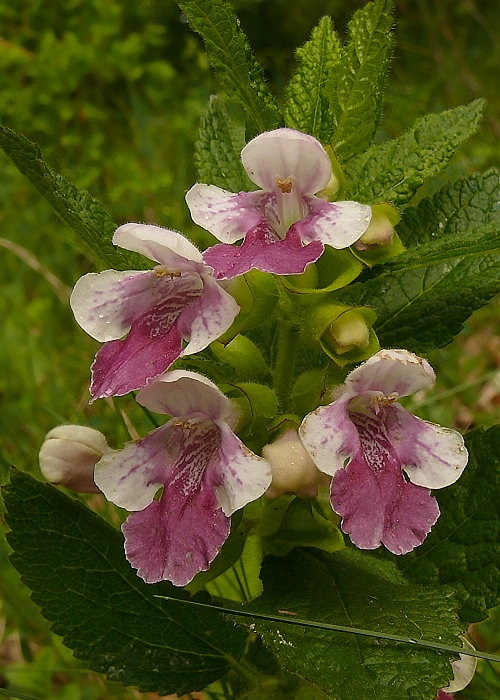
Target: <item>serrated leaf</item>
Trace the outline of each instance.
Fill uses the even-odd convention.
[[[411,247],[444,237],[460,231],[466,231],[483,224],[494,223],[500,224],[500,170],[493,168],[484,173],[478,173],[447,184],[432,197],[422,200],[418,206],[405,209],[403,217],[398,227],[398,233],[407,247]]]
[[[359,282],[335,293],[335,298],[348,305],[365,305],[374,308],[378,318],[374,328],[383,347],[402,347],[420,354],[447,345],[462,328],[464,323],[474,310],[486,304],[500,289],[500,232],[497,224],[486,224],[467,231],[458,231],[441,240],[434,241],[414,248],[401,255],[396,262],[382,265],[374,270],[375,277],[369,277],[364,283]]]
[[[44,198],[62,219],[77,235],[83,252],[101,269],[106,266],[120,270],[130,268],[141,269],[145,265],[140,257],[128,251],[118,251],[113,245],[111,241],[116,225],[99,202],[85,190],[80,190],[62,176],[55,173],[44,163],[38,146],[23,135],[15,132],[9,128],[0,126],[0,146],[22,174],[26,176]]]
[[[52,622],[52,628],[74,652],[77,657],[87,661],[90,668],[126,685],[138,686],[142,691],[182,694],[205,686],[229,671],[231,656],[238,657],[243,651],[246,635],[213,611],[194,609],[186,602],[160,600],[155,594],[180,597],[183,593],[168,583],[148,585],[138,578],[124,558],[122,536],[81,503],[73,500],[50,485],[42,484],[26,474],[17,472],[3,492],[7,508],[8,540],[14,551],[11,559],[45,617]]]
[[[396,567],[388,562],[379,562],[367,555],[351,550],[328,554],[310,549],[295,550],[285,557],[269,557],[264,560],[262,574],[264,594],[245,608],[251,612],[275,614],[280,610],[299,618],[431,640],[462,646],[456,636],[463,630],[454,611],[456,604],[450,589],[409,585],[398,575]],[[349,634],[263,621],[255,618],[256,628],[284,666],[317,685],[336,699],[369,698],[375,700],[430,700],[450,679],[453,656],[413,647],[376,640]]]
[[[460,144],[475,132],[478,126],[484,105],[484,100],[478,99],[469,104],[437,114],[430,114],[417,120],[414,126],[398,138],[370,148],[363,154],[352,159],[344,168],[349,196],[357,201],[369,203],[390,202],[401,204],[408,202],[426,179],[444,169]]]
[[[349,38],[341,65],[334,70],[330,93],[330,104],[334,119],[334,130],[331,144],[339,160],[344,163],[354,156],[364,151],[370,144],[377,128],[380,118],[384,82],[388,69],[392,46],[393,4],[392,0],[375,0],[356,12],[348,25]]]
[[[487,617],[487,609],[500,604],[500,426],[493,426],[487,430],[477,429],[466,435],[466,444],[469,451],[469,462],[461,478],[452,486],[435,492],[441,511],[441,516],[422,546],[397,562],[405,576],[418,583],[449,584],[455,587],[462,604],[460,616],[466,623],[478,621]]]
[[[341,59],[342,47],[340,40],[334,31],[331,19],[324,16],[313,30],[309,41],[295,52],[299,66],[290,81],[287,90],[287,100],[285,108],[285,120],[286,126],[309,134],[317,138],[321,143],[328,143],[332,137],[333,129],[333,115],[330,108],[327,90],[332,76],[332,72]]]
[[[262,68],[253,56],[246,37],[241,28],[230,3],[225,0],[179,0],[178,4],[186,14],[192,29],[200,34],[205,42],[209,60],[225,85],[228,94],[240,103],[248,117],[249,131],[248,136],[252,137],[261,132],[278,127],[282,121],[274,99],[266,85]]]
[[[215,185],[232,192],[253,189],[254,185],[250,181],[242,165],[240,154],[244,144],[244,133],[238,134],[232,126],[228,115],[220,99],[216,96],[212,96],[200,124],[198,139],[195,148],[195,158],[199,182]]]

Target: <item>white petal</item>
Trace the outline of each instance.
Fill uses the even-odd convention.
[[[204,275],[203,280],[204,284],[202,296],[198,304],[191,311],[187,311],[179,327],[185,338],[189,336],[189,341],[183,351],[183,355],[194,354],[204,349],[229,329],[241,309],[232,296],[226,292],[222,288],[211,275]],[[184,323],[190,326],[184,329]]]
[[[118,227],[113,237],[113,243],[123,248],[137,252],[152,260],[156,261],[168,267],[181,270],[193,268],[186,261],[191,261],[197,263],[202,261],[201,253],[191,242],[180,233],[157,226],[134,223],[129,223]]]
[[[79,325],[90,335],[97,340],[104,342],[121,338],[130,328],[132,321],[160,301],[161,287],[158,283],[158,278],[150,271],[121,271],[108,270],[100,273],[89,273],[78,280],[70,297],[70,306]]]
[[[158,413],[165,413],[180,419],[188,419],[192,417],[203,415],[214,421],[223,420],[230,416],[231,406],[228,398],[219,390],[217,386],[205,377],[194,372],[181,370],[173,370],[157,377],[137,394],[136,400],[141,404]]]
[[[381,392],[386,396],[393,394],[400,396],[406,396],[430,387],[434,384],[435,376],[433,369],[426,360],[410,352],[400,349],[381,350],[364,363],[350,373],[347,377],[345,383],[349,390],[357,394],[369,391]]]
[[[112,451],[106,454],[96,465],[94,473],[94,481],[109,501],[130,511],[142,510],[152,502],[157,491],[165,482],[165,474],[168,469],[165,443],[165,437],[169,422],[164,426],[155,430],[139,442],[126,445],[123,450]]]
[[[251,501],[255,500],[265,493],[271,482],[272,477],[270,464],[265,459],[254,454],[239,440],[225,423],[218,422],[222,439],[218,457],[218,468],[223,484],[215,489],[218,501],[225,515],[229,516]]]
[[[213,185],[195,184],[186,195],[186,202],[190,210],[191,216],[194,222],[203,228],[211,232],[219,241],[230,244],[244,237],[246,233],[263,221],[262,213],[254,207],[253,200],[248,196],[252,193],[243,192],[238,194],[231,193]]]
[[[387,408],[396,416],[399,427],[391,436],[393,445],[401,462],[403,468],[412,483],[428,488],[435,489],[442,488],[454,483],[461,475],[464,470],[468,460],[468,454],[462,435],[456,431],[424,421],[414,416],[399,405],[395,404]]]
[[[289,178],[295,178],[301,195],[312,195],[326,187],[330,180],[331,174],[331,166],[329,158],[326,152],[319,142],[314,137],[291,129],[282,128],[273,131],[262,133],[247,144],[242,151],[241,156],[244,167],[252,181],[265,190],[270,191],[276,187],[276,179],[285,180]]]
[[[335,203],[326,202],[315,197],[308,197],[307,201],[310,207],[310,214],[296,223],[295,227],[304,242],[308,242],[312,240],[318,240],[337,249],[342,249],[351,245],[361,237],[368,227],[371,219],[371,207],[351,201],[343,201]]]
[[[360,447],[359,435],[355,426],[348,415],[348,406],[352,396],[346,393],[329,405],[320,407],[305,417],[299,429],[299,436],[304,446],[319,470],[332,476],[347,463],[358,451]]]

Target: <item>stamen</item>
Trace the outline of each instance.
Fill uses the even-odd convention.
[[[164,267],[159,266],[155,268],[154,268],[153,272],[158,278],[162,278],[168,276],[172,278],[177,278],[181,276],[181,273],[177,271],[170,271]]]
[[[277,187],[281,190],[282,193],[290,193],[292,189],[292,181],[291,177],[287,177],[287,178],[283,180],[278,177],[276,177],[276,183]]]

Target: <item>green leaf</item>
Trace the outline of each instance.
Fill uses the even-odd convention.
[[[342,46],[338,37],[334,31],[331,19],[324,16],[313,30],[309,41],[295,52],[299,66],[291,79],[287,89],[287,100],[285,108],[285,120],[286,126],[309,134],[317,138],[321,143],[328,143],[332,137],[333,129],[333,115],[330,108],[327,90],[334,68],[340,62],[342,51]]]
[[[105,266],[117,269],[143,268],[145,264],[141,257],[128,251],[118,251],[111,242],[116,225],[98,201],[85,190],[79,190],[68,180],[52,171],[43,161],[38,146],[25,137],[6,127],[0,126],[0,145],[4,151],[12,160],[20,172],[25,175],[61,218],[77,235],[82,251],[86,255],[101,269]]]
[[[195,149],[195,156],[199,182],[215,185],[233,192],[253,189],[254,185],[249,180],[242,165],[240,154],[244,144],[244,134],[235,130],[221,101],[217,96],[211,96],[206,112],[201,121],[198,138]]]
[[[500,289],[500,232],[497,224],[485,224],[468,231],[458,231],[441,240],[434,241],[409,250],[394,262],[377,267],[364,283],[358,282],[334,294],[336,299],[346,304],[372,306],[378,317],[374,328],[383,347],[403,347],[418,353],[423,353],[447,345],[462,328],[464,323],[474,310],[486,304]]]
[[[228,95],[238,101],[244,109],[248,119],[250,136],[275,128],[281,124],[281,118],[274,100],[266,85],[262,68],[255,59],[230,3],[225,0],[179,0],[178,4],[186,14],[192,29],[200,34],[206,43],[207,55],[212,65],[225,85]]]
[[[465,106],[461,106],[438,114],[430,114],[417,120],[414,126],[398,138],[379,145],[374,145],[361,155],[352,160],[344,167],[349,197],[358,201],[372,204],[382,202],[407,203],[427,178],[443,170],[461,143],[477,130],[485,100],[478,99]]]
[[[461,478],[452,486],[435,492],[441,511],[441,516],[422,546],[397,561],[407,578],[418,583],[438,584],[449,584],[455,587],[462,604],[460,616],[466,623],[478,621],[487,617],[487,609],[500,604],[500,426],[493,426],[487,430],[477,429],[466,435],[466,444],[469,451],[469,462]]]
[[[398,227],[398,233],[406,246],[411,247],[445,237],[461,231],[466,231],[483,224],[500,223],[500,170],[493,168],[484,173],[477,173],[447,184],[432,197],[422,200],[418,206],[405,209],[403,217]]]
[[[407,636],[411,639],[435,640],[461,646],[457,636],[463,630],[455,613],[456,603],[450,589],[406,584],[395,566],[351,549],[329,555],[310,548],[309,550],[295,550],[285,557],[266,557],[262,572],[264,594],[244,609],[250,612],[276,614],[280,611],[299,618]],[[253,618],[256,628],[284,666],[319,686],[337,700],[351,700],[357,698],[380,700],[429,700],[435,697],[438,688],[446,686],[452,674],[450,663],[452,656],[401,644],[312,628],[268,622]]]
[[[348,26],[349,38],[341,64],[334,71],[332,77],[330,104],[334,120],[334,131],[331,143],[339,160],[344,163],[354,156],[364,151],[370,144],[377,128],[380,118],[383,88],[389,64],[392,46],[393,4],[392,0],[375,0],[356,12]]]
[[[232,656],[240,657],[247,636],[213,611],[201,611],[184,602],[159,600],[155,593],[180,598],[183,592],[166,582],[156,585],[148,585],[138,578],[125,559],[121,535],[81,503],[73,500],[50,485],[42,484],[26,474],[17,471],[4,491],[10,530],[8,540],[13,549],[12,562],[21,574],[23,582],[33,591],[32,598],[40,606],[45,617],[52,622],[53,631],[63,636],[65,644],[80,658],[86,660],[92,670],[107,674],[109,679],[161,694],[183,693],[202,688],[229,671]]]

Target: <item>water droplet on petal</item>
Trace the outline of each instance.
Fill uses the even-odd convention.
[[[98,318],[101,319],[105,318],[104,317],[104,314],[100,313],[99,315],[98,313]]]

